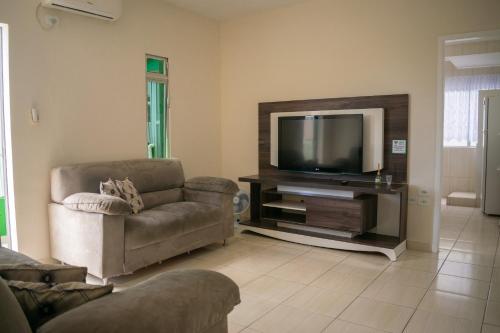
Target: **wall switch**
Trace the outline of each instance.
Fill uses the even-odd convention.
[[[419,197],[418,201],[418,205],[421,206],[428,206],[430,202],[431,201],[427,198],[423,197]]]

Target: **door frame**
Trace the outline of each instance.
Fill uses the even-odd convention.
[[[478,38],[491,38],[500,36],[500,30],[492,30],[490,31],[484,31],[442,36],[438,38],[438,51],[437,74],[437,94],[436,133],[435,152],[436,160],[434,174],[435,183],[434,186],[435,192],[434,204],[433,227],[432,252],[436,252],[439,250],[440,228],[441,221],[442,171],[444,116],[444,70],[445,62],[444,55],[445,43],[448,41],[472,40]]]
[[[2,69],[0,73],[0,126],[3,127],[1,132],[3,137],[0,137],[1,144],[1,148],[4,153],[4,158],[3,169],[5,189],[7,228],[7,236],[9,240],[10,249],[18,251],[18,244],[15,209],[14,192],[12,147],[11,122],[10,90],[9,59],[9,29],[8,24],[0,23],[1,52],[0,57],[0,65]]]

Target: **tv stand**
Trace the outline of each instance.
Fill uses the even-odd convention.
[[[377,185],[372,182],[352,181],[346,184],[341,180],[321,179],[286,176],[264,176],[255,175],[238,178],[242,182],[249,182],[251,189],[251,219],[240,223],[241,228],[272,237],[293,242],[316,246],[340,249],[383,253],[393,261],[406,249],[406,218],[407,196],[408,188],[406,184],[394,184],[390,186],[383,184]],[[377,202],[379,194],[387,194],[399,196],[399,207],[398,236],[393,236],[378,234],[370,231],[377,225]],[[308,191],[289,191],[296,188],[301,189],[311,189]],[[334,196],[335,192],[343,195]],[[347,196],[346,192],[353,193]]]

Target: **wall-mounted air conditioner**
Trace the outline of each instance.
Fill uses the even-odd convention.
[[[74,13],[111,21],[117,20],[121,16],[122,8],[122,0],[41,0],[41,4],[46,7],[68,11]]]

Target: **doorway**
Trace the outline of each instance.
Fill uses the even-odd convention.
[[[435,202],[433,251],[454,249],[458,242],[464,241],[459,237],[467,223],[464,219],[450,218],[448,216],[462,217],[480,214],[482,161],[482,128],[481,119],[482,105],[480,96],[482,91],[500,90],[500,30],[442,37],[439,41],[437,137],[436,144],[437,156],[435,178],[436,197]]]

